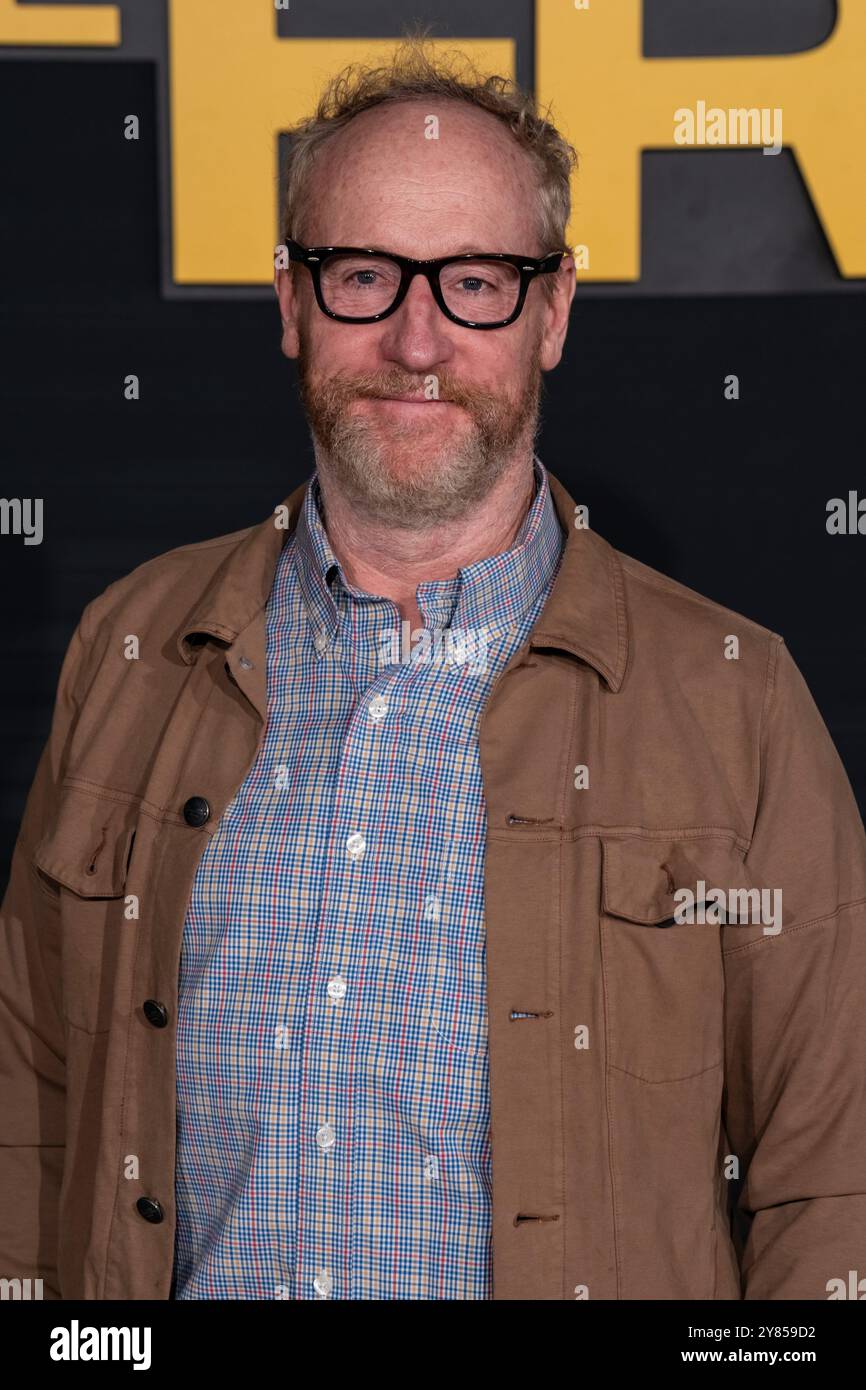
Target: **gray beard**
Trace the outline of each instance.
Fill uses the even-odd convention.
[[[408,530],[430,529],[461,516],[484,499],[524,453],[531,456],[540,427],[541,375],[536,352],[519,398],[505,400],[485,391],[455,386],[453,395],[470,416],[470,427],[432,453],[426,442],[426,431],[411,424],[392,424],[386,433],[371,420],[349,414],[339,382],[316,383],[301,362],[300,385],[320,474],[359,512],[377,522]],[[391,448],[406,450],[414,465],[402,471],[395,471],[388,453]],[[392,378],[395,390],[409,389],[408,374],[396,372]],[[442,399],[452,398],[446,389]]]
[[[414,476],[397,475],[388,467],[388,444],[368,421],[342,417],[329,432],[327,444],[312,434],[318,469],[354,507],[375,520],[406,529],[422,530],[464,515],[469,508],[483,501],[512,464],[519,439],[473,428],[465,437],[442,448],[437,459]],[[531,452],[539,429],[537,410],[534,421],[524,423],[520,433],[528,433],[526,448]],[[412,428],[408,425],[392,435],[395,444],[411,444]]]

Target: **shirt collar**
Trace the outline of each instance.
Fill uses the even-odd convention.
[[[565,533],[552,498],[546,470],[538,456],[532,458],[536,491],[510,550],[462,567],[453,578],[419,583],[415,597],[426,627],[482,630],[493,636],[516,627],[548,585],[561,559]],[[339,610],[342,603],[376,602],[378,597],[353,587],[347,580],[329,542],[321,514],[318,475],[314,473],[297,523],[295,560],[302,597],[317,647],[322,652],[339,627]]]
[[[243,652],[253,669],[240,668],[239,678],[250,686],[250,698],[263,719],[266,713],[266,608],[286,541],[295,534],[309,486],[305,480],[259,524],[206,544],[208,553],[215,550],[219,561],[208,565],[208,573],[183,621],[174,632],[179,659],[188,666],[196,662],[207,639],[229,649],[230,661]],[[577,504],[566,488],[548,470],[547,479],[558,517],[568,536],[559,569],[542,611],[524,645],[528,649],[559,650],[593,666],[613,693],[621,689],[629,660],[629,616],[621,555],[600,534],[576,522]],[[197,577],[196,559],[201,548],[192,545],[188,584]]]

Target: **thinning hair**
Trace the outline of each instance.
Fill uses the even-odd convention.
[[[360,113],[374,107],[417,99],[455,100],[489,113],[509,131],[516,144],[528,154],[538,178],[538,231],[543,253],[566,248],[565,237],[571,209],[570,180],[579,156],[550,120],[550,109],[542,116],[533,97],[509,77],[481,73],[460,51],[435,52],[423,31],[405,36],[387,63],[377,66],[355,62],[333,75],[322,91],[314,114],[289,129],[290,145],[283,171],[282,238],[301,240],[300,224],[318,151]],[[547,292],[553,290],[547,276],[541,278]]]

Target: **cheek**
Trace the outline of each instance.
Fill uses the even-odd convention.
[[[524,355],[528,348],[522,333],[515,332],[515,326],[489,332],[465,329],[456,344],[457,350],[448,364],[448,368],[458,378],[494,394],[510,393],[522,379],[524,368]]]
[[[537,329],[533,328],[530,333],[522,324],[520,331],[506,339],[504,335],[512,333],[510,329],[503,330],[503,339],[494,345],[495,349],[485,371],[485,379],[489,389],[498,394],[514,399],[522,395],[529,377],[538,369],[537,359],[539,343]]]
[[[301,350],[309,369],[325,377],[330,377],[341,371],[360,373],[380,368],[384,361],[380,347],[381,332],[376,325],[347,325],[331,320],[319,311],[314,302],[311,313],[304,315],[299,326]]]

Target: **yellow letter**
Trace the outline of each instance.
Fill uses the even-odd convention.
[[[843,276],[866,277],[866,103],[863,98],[866,9],[865,0],[839,0],[835,30],[822,45],[802,53],[750,57],[645,59],[642,54],[642,0],[617,0],[616,5],[597,5],[580,16],[557,0],[536,0],[537,93],[542,107],[552,101],[555,119],[580,154],[580,166],[575,177],[575,215],[568,235],[593,247],[592,281],[636,280],[640,274],[640,154],[646,148],[676,148],[687,141],[687,111],[752,108],[784,112],[784,143],[794,150],[805,183]]]
[[[87,5],[19,5],[16,0],[0,0],[0,45],[17,46],[118,46],[120,42],[120,13],[117,6]]]
[[[173,279],[178,283],[269,283],[273,275],[273,247],[283,237],[277,221],[278,134],[313,109],[324,82],[348,62],[367,58],[384,61],[397,39],[280,39],[273,5],[234,0],[169,0],[169,28],[173,238]],[[508,39],[460,39],[459,48],[482,67],[510,76],[514,70],[514,42]]]

